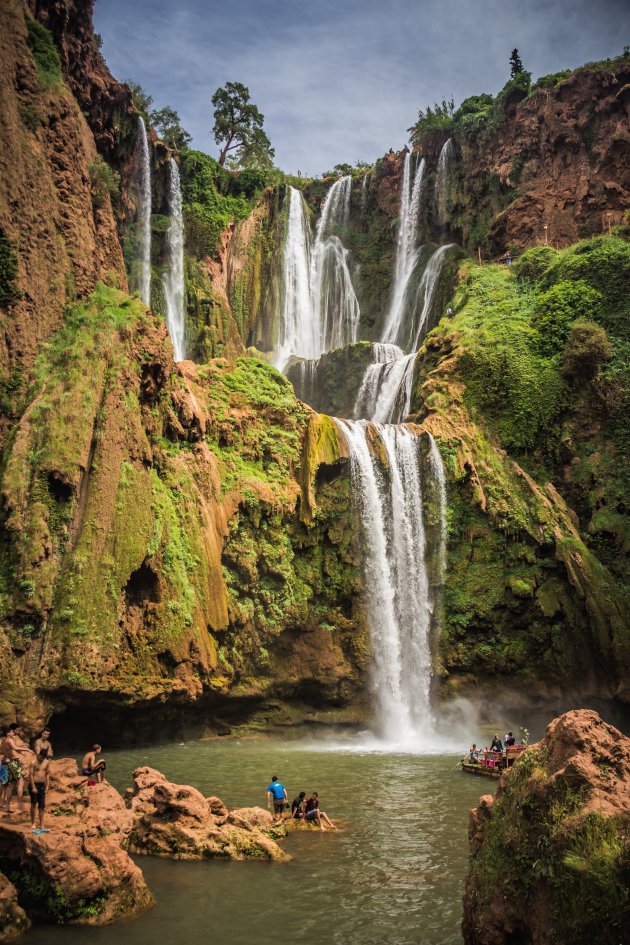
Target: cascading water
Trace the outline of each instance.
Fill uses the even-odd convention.
[[[402,350],[395,345],[374,343],[372,347],[374,363],[367,367],[355,402],[354,417],[384,423],[399,423],[409,412],[415,353],[405,356]]]
[[[445,223],[447,218],[447,206],[448,186],[451,162],[454,148],[452,139],[450,137],[442,147],[439,157],[435,183],[435,202],[437,217],[437,222],[441,225]]]
[[[291,355],[299,355],[308,359],[318,358],[321,352],[320,335],[318,320],[314,317],[309,284],[310,262],[310,233],[306,222],[301,191],[289,186],[289,205],[283,262],[283,278],[284,294],[277,349],[274,354],[274,364],[283,369]]]
[[[430,258],[425,268],[417,290],[417,301],[423,296],[422,309],[416,321],[411,347],[416,351],[422,337],[433,308],[442,270],[449,251],[455,244],[446,244],[437,249]]]
[[[179,170],[176,161],[171,157],[169,164],[169,196],[170,222],[166,236],[168,255],[168,267],[163,276],[163,282],[167,313],[166,317],[168,330],[173,345],[175,361],[182,361],[185,357],[185,294],[184,271],[184,235],[181,188]]]
[[[443,585],[446,571],[447,537],[446,527],[447,523],[447,495],[446,476],[442,457],[433,437],[429,432],[428,436],[430,445],[428,457],[432,480],[437,491],[439,518],[438,576],[439,585]]]
[[[408,427],[374,424],[361,421],[335,420],[348,446],[352,481],[360,512],[365,540],[365,575],[373,658],[373,682],[376,699],[376,719],[380,738],[387,744],[417,749],[433,728],[430,700],[431,661],[430,638],[432,608],[425,557],[425,536],[422,512],[422,488],[420,475],[417,437]],[[387,469],[383,469],[369,447],[369,437],[378,436],[387,459]]]
[[[151,298],[151,212],[152,208],[151,197],[151,171],[149,147],[145,124],[142,116],[138,116],[138,136],[136,146],[136,160],[138,168],[139,194],[137,220],[138,224],[137,241],[137,258],[139,270],[138,279],[138,290],[141,298],[145,305],[150,306]]]
[[[334,230],[343,228],[348,222],[352,184],[352,177],[347,175],[334,182],[325,199],[317,226],[311,257],[309,282],[312,308],[319,323],[319,354],[340,347],[356,342],[360,313],[359,306],[351,279],[348,262],[349,254]]]
[[[416,246],[418,218],[423,185],[425,166],[424,157],[419,163],[412,181],[412,153],[407,151],[404,162],[394,276],[391,301],[382,333],[382,341],[386,343],[397,343],[404,327],[404,318],[407,308],[409,283],[418,257]]]

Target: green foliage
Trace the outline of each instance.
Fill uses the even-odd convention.
[[[517,48],[514,48],[511,53],[509,58],[510,70],[510,75],[512,79],[524,72],[524,67]]]
[[[227,82],[225,86],[216,90],[212,98],[212,103],[215,108],[213,133],[216,143],[222,146],[218,163],[223,166],[230,152],[234,152],[233,158],[235,167],[253,167],[268,168],[272,166],[274,151],[263,128],[264,117],[257,107],[250,101],[249,89],[241,83]]]
[[[453,116],[456,126],[467,139],[474,139],[482,135],[491,117],[494,98],[490,95],[482,92],[482,94],[470,97],[464,100]]]
[[[611,355],[611,345],[606,332],[602,326],[586,319],[578,319],[572,324],[563,350],[561,364],[561,372],[566,376],[578,381],[591,381],[599,372]]]
[[[179,114],[172,108],[167,106],[159,110],[152,110],[149,114],[149,122],[156,130],[161,140],[171,149],[180,152],[188,149],[192,141],[191,135],[182,128]]]
[[[18,299],[20,294],[15,283],[18,271],[17,260],[11,242],[0,227],[0,309],[6,308],[10,304]]]
[[[450,135],[454,125],[454,103],[452,99],[434,103],[433,108],[429,105],[424,110],[419,108],[418,118],[415,124],[408,129],[411,142],[415,146],[425,141],[430,135],[433,139],[437,134],[445,139]]]
[[[531,324],[538,330],[537,347],[545,357],[553,357],[560,352],[567,338],[571,324],[578,318],[585,319],[597,318],[604,302],[602,294],[582,280],[559,282],[537,297]]]
[[[60,89],[62,78],[61,60],[51,33],[43,24],[36,20],[27,19],[27,42],[35,61],[40,89],[44,91],[51,89]]]
[[[18,108],[20,119],[26,128],[33,133],[41,126],[41,118],[38,109],[34,104],[28,103],[19,103]]]
[[[559,253],[553,248],[549,246],[537,246],[527,250],[513,263],[513,271],[519,280],[534,282],[538,281],[546,272],[559,258]]]
[[[108,195],[111,197],[119,193],[120,185],[120,175],[108,165],[99,154],[90,163],[88,168],[91,184],[92,198],[93,202],[96,207],[102,207],[105,203]]]
[[[135,82],[129,81],[126,83],[131,91],[134,107],[139,111],[148,123],[153,102],[153,98],[143,89],[141,85]]]
[[[549,89],[554,88],[572,74],[572,70],[568,69],[554,73],[539,77],[532,86],[532,93],[541,89]]]

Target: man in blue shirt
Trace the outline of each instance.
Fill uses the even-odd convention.
[[[283,819],[285,804],[288,800],[288,796],[285,788],[274,774],[270,785],[267,790],[268,804],[269,808],[273,799],[274,815],[274,820]]]

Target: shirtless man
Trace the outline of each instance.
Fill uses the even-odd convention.
[[[325,812],[319,810],[319,803],[318,792],[312,792],[312,795],[306,800],[305,809],[305,818],[306,822],[311,822],[316,821],[321,831],[325,831],[322,820],[335,830],[338,829]]]
[[[47,749],[47,756],[49,760],[53,758],[53,750],[50,741],[50,731],[48,728],[44,728],[34,743],[33,748],[36,756],[38,756],[42,749]]]
[[[24,781],[29,761],[24,755],[33,755],[30,749],[19,744],[20,738],[20,726],[16,723],[11,723],[0,749],[3,754],[9,770],[9,781],[4,790],[3,808],[6,812],[11,813],[11,802],[14,790],[17,785],[18,811],[22,812],[23,804]]]
[[[106,767],[106,763],[104,759],[97,760],[97,755],[103,750],[99,744],[94,744],[89,752],[84,755],[82,762],[81,774],[102,783],[105,781],[104,774]]]
[[[33,759],[29,769],[30,811],[32,832],[41,833],[49,832],[44,829],[44,820],[46,797],[46,792],[49,787],[49,767],[48,752],[47,748],[42,748]],[[39,827],[35,827],[35,819],[36,809],[38,813]]]

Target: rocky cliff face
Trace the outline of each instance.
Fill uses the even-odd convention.
[[[594,712],[574,710],[551,722],[544,740],[526,750],[523,757],[502,777],[495,797],[485,795],[471,814],[469,835],[472,858],[466,884],[463,929],[466,945],[501,945],[514,942],[557,943],[561,945],[588,940],[598,945],[627,940],[630,933],[627,893],[630,876],[630,852],[627,833],[630,816],[630,740],[604,721]]]

